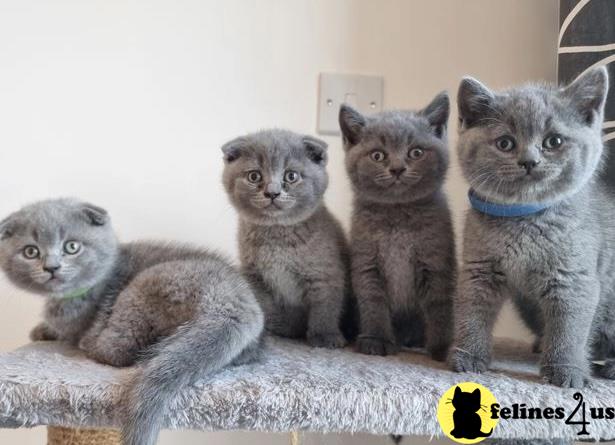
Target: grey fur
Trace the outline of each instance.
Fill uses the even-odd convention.
[[[43,322],[31,332],[32,340],[61,340],[76,345],[94,360],[114,366],[129,366],[144,358],[130,386],[122,435],[125,445],[154,445],[168,402],[178,389],[199,377],[212,373],[235,361],[245,361],[257,348],[263,325],[262,312],[247,282],[222,258],[206,250],[177,245],[146,242],[118,244],[106,210],[72,199],[57,199],[32,204],[11,215],[1,226],[0,265],[10,280],[18,286],[47,297]],[[27,259],[24,254],[26,246],[36,246],[40,254],[37,258]],[[66,251],[69,241],[78,241],[83,247],[72,256]],[[43,268],[58,267],[53,273]]]
[[[600,368],[600,375],[615,379],[615,295],[615,252],[615,198],[600,184],[596,173],[601,163],[603,148],[601,127],[608,85],[607,69],[597,67],[564,88],[536,85],[527,85],[496,94],[474,79],[463,79],[459,91],[459,106],[461,122],[458,152],[465,177],[478,194],[491,201],[501,203],[552,202],[550,209],[530,216],[513,218],[492,217],[472,210],[468,213],[465,228],[463,262],[455,305],[456,344],[449,361],[456,371],[485,371],[490,363],[492,328],[505,297],[512,297],[524,320],[541,340],[542,358],[541,373],[546,381],[565,387],[583,387],[589,374],[589,359],[607,359],[606,365]],[[516,138],[516,148],[505,152],[498,149],[495,141],[504,134]],[[563,143],[559,148],[550,148],[546,138],[556,134],[561,135]],[[528,169],[527,160],[539,163]]]
[[[328,184],[326,143],[318,139],[284,130],[267,130],[234,139],[222,147],[225,163],[223,182],[231,202],[239,213],[239,246],[241,262],[245,275],[250,279],[266,314],[266,328],[274,334],[287,337],[306,337],[310,344],[321,347],[342,347],[346,342],[340,327],[348,287],[347,272],[347,248],[342,228],[324,205],[323,196]],[[285,179],[290,170],[300,175],[294,183]],[[250,181],[250,173],[258,172],[259,181]]]
[[[454,236],[450,212],[442,188],[448,165],[446,129],[449,112],[449,98],[443,91],[422,111],[389,111],[367,117],[348,106],[341,106],[339,118],[346,152],[346,167],[355,192],[351,231],[352,285],[358,302],[360,321],[360,333],[357,343],[358,350],[363,353],[384,355],[397,352],[400,346],[425,346],[435,359],[445,359],[452,334],[452,295],[454,287],[456,266]],[[411,159],[411,153],[419,147],[423,153],[418,159]],[[378,161],[373,159],[375,152],[385,153],[384,159]]]

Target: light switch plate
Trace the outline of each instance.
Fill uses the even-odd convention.
[[[340,105],[346,103],[362,113],[368,114],[381,111],[383,106],[383,77],[379,76],[321,73],[319,79],[318,131],[320,134],[340,135],[338,118]]]

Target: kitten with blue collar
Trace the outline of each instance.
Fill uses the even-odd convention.
[[[584,386],[590,373],[590,360],[606,359],[606,365],[596,369],[602,377],[615,378],[615,225],[615,196],[604,188],[597,175],[603,160],[602,122],[608,87],[608,72],[603,67],[590,70],[564,88],[541,85],[526,85],[500,93],[492,91],[475,79],[467,78],[462,81],[458,93],[460,124],[458,154],[462,170],[471,187],[470,200],[472,207],[466,218],[462,264],[455,304],[456,339],[449,360],[455,371],[482,372],[489,367],[493,326],[504,300],[511,297],[525,322],[538,337],[542,349],[541,374],[546,381],[558,386],[579,388]]]

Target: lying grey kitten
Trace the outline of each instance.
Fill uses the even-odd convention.
[[[344,346],[346,341],[339,327],[347,293],[347,248],[341,227],[324,205],[323,196],[328,184],[326,143],[318,139],[283,130],[267,130],[234,139],[222,147],[225,163],[223,182],[231,202],[239,214],[239,246],[241,262],[245,275],[250,279],[266,314],[266,328],[274,334],[287,337],[307,337],[308,342],[314,346],[331,348]]]
[[[200,376],[210,374],[229,364],[243,362],[255,356],[263,324],[263,315],[248,284],[226,261],[208,251],[168,244],[142,243],[118,244],[106,210],[77,200],[59,199],[39,202],[25,207],[0,223],[0,265],[10,280],[19,287],[47,297],[43,322],[31,332],[32,340],[61,340],[77,345],[92,359],[114,366],[128,366],[134,364],[142,353],[147,352],[145,363],[137,374],[129,392],[122,435],[126,445],[154,445],[168,401],[177,390]]]
[[[608,87],[607,69],[597,68],[586,73],[565,88],[529,85],[496,94],[474,79],[466,78],[461,83],[458,96],[460,120],[459,157],[464,174],[473,189],[471,200],[475,209],[468,212],[465,230],[463,261],[455,307],[456,325],[456,342],[450,358],[454,370],[480,372],[489,367],[493,324],[505,298],[512,297],[527,324],[542,340],[541,374],[548,382],[565,387],[583,387],[589,374],[589,359],[610,358],[600,372],[604,377],[615,378],[615,277],[615,197],[604,189],[597,177],[603,151],[602,132],[603,113]]]
[[[425,346],[435,359],[444,360],[452,335],[452,297],[456,269],[454,236],[449,209],[442,188],[448,165],[446,130],[449,113],[449,100],[446,93],[441,93],[422,111],[389,111],[367,117],[348,106],[341,106],[339,117],[346,153],[346,166],[355,192],[351,236],[352,276],[353,291],[358,301],[360,320],[360,332],[357,343],[358,350],[362,353],[384,355],[397,352],[401,346]]]

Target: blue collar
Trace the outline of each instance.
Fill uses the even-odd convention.
[[[552,203],[509,204],[499,204],[486,201],[480,198],[473,189],[470,189],[468,193],[468,197],[472,207],[476,210],[491,216],[502,217],[519,217],[533,215],[551,207]]]

